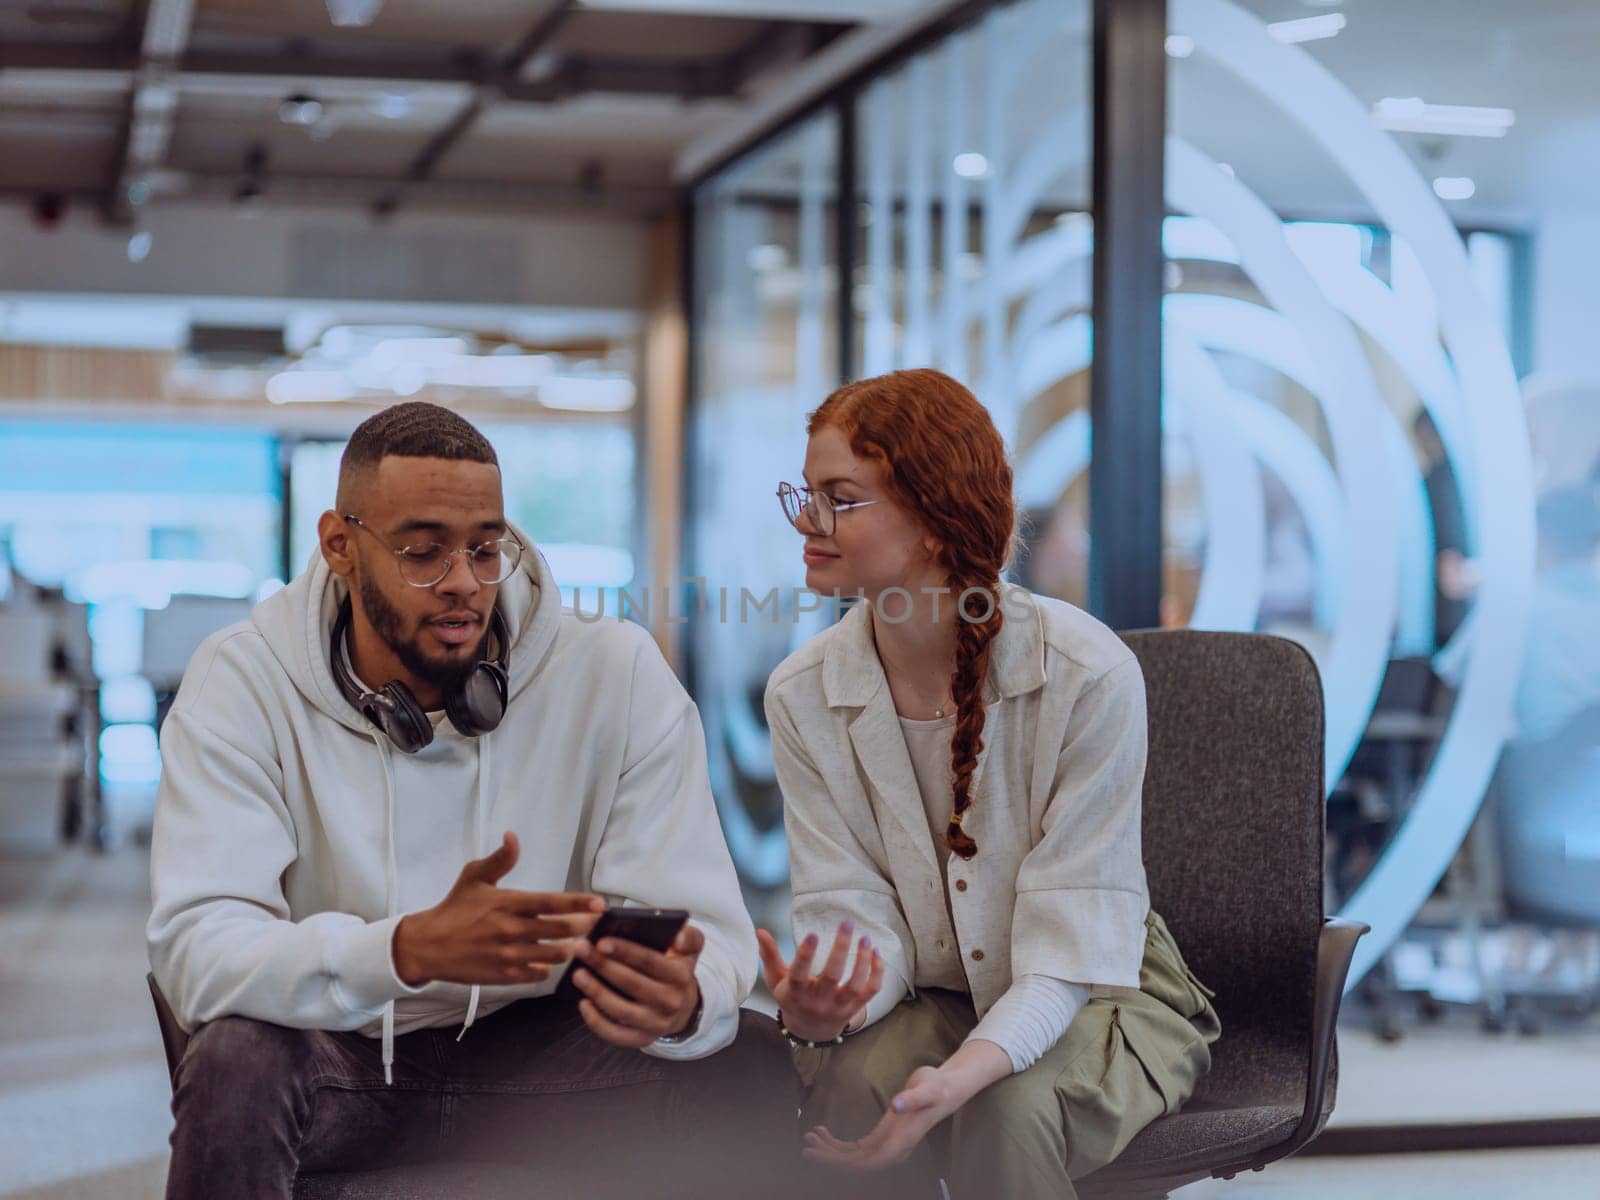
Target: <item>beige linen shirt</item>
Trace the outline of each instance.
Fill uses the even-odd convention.
[[[906,987],[949,986],[941,977],[955,951],[979,1017],[1022,975],[1037,974],[1109,988],[1138,987],[1149,901],[1140,843],[1141,797],[1147,742],[1143,679],[1133,654],[1107,627],[1069,604],[1003,584],[1004,624],[992,647],[985,687],[986,723],[965,827],[980,847],[970,862],[951,856],[942,879],[913,766],[874,643],[869,605],[862,603],[783,662],[769,680],[764,699],[791,851],[794,935],[829,938],[842,919],[870,938]]]

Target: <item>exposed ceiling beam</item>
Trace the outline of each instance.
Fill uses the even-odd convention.
[[[408,204],[419,208],[474,209],[489,212],[528,212],[534,210],[576,210],[634,215],[667,212],[680,196],[670,184],[605,184],[596,190],[579,182],[431,179],[412,182],[406,189]],[[374,206],[393,184],[382,177],[329,174],[274,173],[270,189],[253,203],[277,205],[335,205],[344,209]],[[163,193],[165,198],[177,201],[219,202],[232,201],[238,177],[234,172],[170,172],[171,184],[182,189]]]
[[[56,72],[68,70],[94,72],[130,72],[137,67],[140,58],[137,40],[131,40],[125,43],[115,42],[93,45],[58,42],[0,42],[0,72]]]
[[[125,120],[102,206],[107,219],[121,224],[131,220],[132,208],[143,201],[137,192],[142,188],[147,199],[148,189],[141,175],[163,165],[170,143],[179,95],[179,62],[188,42],[195,0],[149,0]]]
[[[473,59],[386,60],[311,54],[255,54],[191,51],[183,55],[173,76],[180,87],[258,80],[265,85],[315,92],[317,81],[370,85],[376,90],[428,85],[487,88],[495,101],[548,104],[590,91],[632,95],[669,95],[689,99],[736,95],[753,74],[798,59],[793,47],[820,44],[830,33],[829,27],[778,26],[775,37],[722,59],[695,63],[589,55],[563,56],[544,74],[531,78],[508,75]],[[13,78],[75,75],[128,80],[139,68],[136,54],[110,47],[68,47],[16,44],[0,48],[0,71]]]
[[[544,51],[576,8],[576,0],[555,0],[497,65],[494,79],[477,83],[472,94],[448,124],[434,135],[408,166],[403,183],[391,189],[377,201],[373,210],[379,215],[388,215],[395,210],[405,189],[432,176],[443,159],[468,133],[486,107],[496,99],[503,85],[515,83],[527,67]]]
[[[203,50],[186,53],[180,66],[184,82],[209,76],[314,82],[319,79],[357,83],[370,83],[376,87],[405,84],[449,84],[472,85],[485,81],[491,73],[486,65],[470,57],[413,59],[381,59],[369,57],[344,57],[315,53],[254,54]]]
[[[546,48],[570,17],[576,7],[576,0],[557,0],[504,57],[501,63],[501,75],[509,77],[517,77]]]
[[[563,60],[546,75],[535,80],[506,81],[495,88],[497,99],[536,103],[551,103],[585,93],[604,93],[672,97],[689,100],[731,96],[737,91],[734,78],[720,62],[691,63],[655,60],[603,59],[575,57]]]
[[[557,210],[624,215],[658,215],[671,209],[681,195],[672,185],[602,183],[598,189],[582,182],[431,179],[413,184],[406,193],[411,207],[492,213],[522,213]],[[370,207],[392,184],[382,177],[327,174],[279,173],[271,176],[271,188],[249,202],[266,207],[333,206],[346,210]],[[239,176],[237,170],[193,172],[165,168],[157,195],[162,205],[188,203],[236,206]],[[0,203],[33,204],[43,192],[75,204],[98,203],[103,193],[99,186],[66,186],[45,188],[0,183]]]
[[[966,5],[971,0],[920,0],[912,14],[894,23],[859,27],[834,40],[778,84],[752,100],[736,117],[711,131],[679,152],[674,169],[675,178],[687,183],[739,151],[791,113],[816,100],[841,82],[896,46],[906,42]]]
[[[606,11],[669,16],[690,16],[845,23],[850,24],[885,23],[905,19],[927,5],[928,0],[578,0],[585,11]]]
[[[847,26],[788,21],[773,21],[750,41],[719,64],[727,74],[727,91],[740,93],[757,77],[769,71],[796,66],[814,54],[836,36],[847,30]]]

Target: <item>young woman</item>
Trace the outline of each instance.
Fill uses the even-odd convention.
[[[838,1167],[890,1171],[873,1188],[935,1197],[934,1174],[944,1177],[955,1200],[1075,1196],[1072,1181],[1113,1160],[1143,1126],[1190,1097],[1221,1029],[1207,989],[1188,969],[1161,918],[1150,910],[1139,837],[1146,736],[1143,679],[1133,656],[1111,631],[1075,607],[1000,582],[1015,539],[1011,473],[997,429],[971,391],[937,370],[908,370],[851,384],[834,393],[809,419],[804,488],[780,486],[786,513],[803,536],[808,588],[861,597],[840,622],[802,647],[773,673],[765,697],[791,852],[796,958],[786,965],[770,933],[760,931],[764,968],[806,1087],[807,1156]],[[816,966],[822,934],[833,934],[825,962]]]

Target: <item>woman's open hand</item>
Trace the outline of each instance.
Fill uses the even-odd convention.
[[[773,935],[762,928],[757,933],[765,980],[777,1001],[784,1026],[796,1037],[813,1042],[829,1041],[838,1036],[882,985],[884,970],[881,954],[872,947],[869,937],[860,937],[853,968],[847,977],[854,928],[849,921],[841,922],[830,952],[819,974],[811,971],[820,940],[813,934],[807,936],[798,947],[792,963],[786,965]]]
[[[804,1154],[809,1159],[849,1170],[866,1171],[880,1169],[902,1161],[921,1143],[930,1130],[960,1107],[961,1098],[938,1068],[925,1066],[914,1071],[875,1127],[860,1139],[846,1142],[836,1137],[823,1126],[817,1126],[806,1134]]]

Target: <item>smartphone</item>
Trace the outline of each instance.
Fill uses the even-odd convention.
[[[635,907],[615,907],[602,913],[586,938],[592,944],[608,937],[629,941],[657,951],[664,951],[669,948],[688,919],[688,911]],[[573,971],[583,964],[574,958],[553,994],[557,997],[575,1004],[582,996],[572,978]],[[590,972],[606,986],[611,986],[598,973]],[[631,1000],[621,989],[613,988],[619,994]]]

